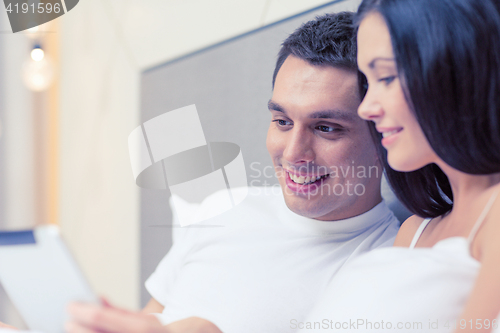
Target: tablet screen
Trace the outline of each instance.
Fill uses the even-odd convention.
[[[66,309],[68,302],[75,301],[93,302],[98,303],[98,299],[94,294],[79,268],[60,236],[58,228],[54,226],[45,226],[26,231],[0,232],[0,281],[9,297],[18,310],[30,329],[38,330],[48,333],[64,333],[64,324],[69,319]]]

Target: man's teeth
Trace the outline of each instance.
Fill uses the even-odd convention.
[[[401,130],[397,129],[389,132],[383,132],[382,134],[383,138],[384,138],[397,133]]]
[[[302,184],[301,185],[313,183],[318,180],[324,178],[325,178],[329,175],[325,175],[316,177],[317,176],[309,177],[297,176],[290,173],[288,173],[289,176],[291,180],[298,184]]]

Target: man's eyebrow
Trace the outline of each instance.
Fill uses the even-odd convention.
[[[349,112],[337,109],[333,109],[331,110],[323,110],[314,112],[309,115],[309,118],[318,119],[334,119],[351,122],[355,120],[357,116],[351,112]],[[281,112],[286,115],[286,112],[283,107],[276,103],[271,100],[268,103],[269,110]]]
[[[344,111],[342,110],[335,109],[333,110],[324,110],[315,112],[310,115],[309,118],[329,119],[333,119],[352,122],[353,121],[357,118],[357,115],[356,115],[351,112]]]
[[[393,62],[396,60],[393,58],[388,58],[378,57],[374,59],[368,64],[369,68],[373,69],[375,66],[376,62],[381,61],[386,61]]]
[[[270,110],[282,112],[286,114],[286,113],[283,107],[276,103],[271,100],[269,100],[268,105],[268,109]]]

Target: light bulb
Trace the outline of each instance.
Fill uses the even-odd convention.
[[[31,52],[31,58],[35,61],[39,62],[40,61],[44,59],[45,54],[43,50],[44,49],[38,48],[34,48]]]
[[[22,77],[25,84],[30,90],[38,92],[43,91],[50,87],[54,79],[55,73],[55,68],[50,58],[46,56],[44,52],[41,48],[37,46],[32,51],[29,58],[27,60],[23,65],[22,72]]]

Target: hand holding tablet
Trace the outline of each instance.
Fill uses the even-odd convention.
[[[98,299],[92,291],[79,268],[61,238],[57,226],[42,226],[32,230],[9,232],[0,232],[0,282],[30,329],[43,331],[45,333],[64,333],[64,324],[69,318],[66,308],[69,302],[78,301],[99,304]]]

